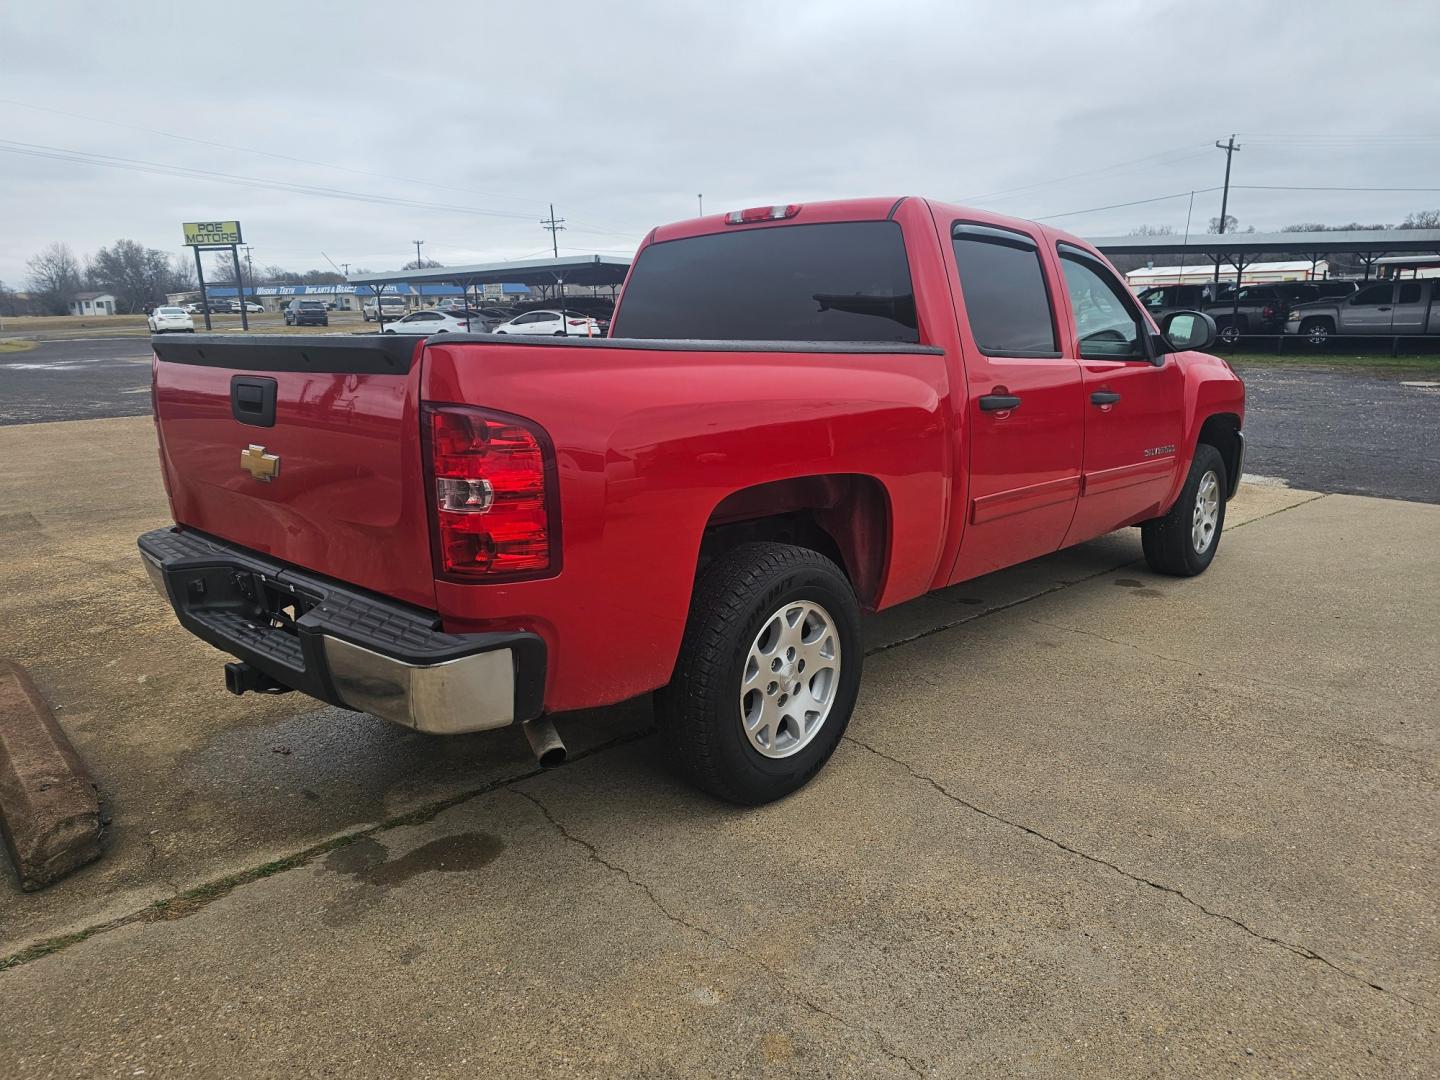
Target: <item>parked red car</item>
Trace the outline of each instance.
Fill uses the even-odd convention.
[[[1127,526],[1140,525],[1146,559],[1159,573],[1197,575],[1213,560],[1243,461],[1243,384],[1222,361],[1203,353],[1216,332],[1208,315],[1175,311],[1156,328],[1107,261],[1084,242],[1048,227],[912,197],[756,208],[656,228],[642,243],[606,339],[450,335],[420,343],[377,337],[208,337],[155,341],[154,398],[163,472],[176,526],[139,538],[148,570],[186,628],[238,658],[226,671],[234,692],[295,690],[431,732],[463,732],[521,722],[544,753],[563,756],[547,716],[658,691],[662,737],[681,770],[707,791],[746,804],[774,799],[804,784],[828,759],[848,723],[862,674],[860,615]]]

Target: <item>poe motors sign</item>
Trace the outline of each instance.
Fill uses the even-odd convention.
[[[204,222],[183,223],[184,240],[185,246],[229,246],[243,243],[240,223],[236,221],[212,221]]]
[[[206,327],[207,331],[212,329],[211,313],[201,255],[203,251],[228,250],[233,267],[234,279],[237,284],[242,329],[248,331],[248,315],[244,299],[246,292],[237,249],[243,244],[240,222],[233,221],[186,222],[182,224],[185,246],[191,247],[194,254],[197,278],[200,287]]]

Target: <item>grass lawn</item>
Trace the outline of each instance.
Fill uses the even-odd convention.
[[[0,321],[0,341],[15,340],[11,335],[36,341],[50,341],[83,338],[116,337],[148,337],[149,333],[145,315],[118,315],[105,317],[48,316],[22,317],[6,317]],[[249,320],[251,333],[327,332],[323,327],[294,328],[285,326],[282,312],[250,313]],[[362,321],[360,312],[330,312],[330,332],[366,329],[370,326]],[[237,314],[212,314],[213,332],[228,333],[241,331],[241,317]],[[197,332],[205,332],[203,315],[193,317]]]
[[[1359,351],[1338,346],[1317,350],[1292,347],[1281,353],[1263,349],[1211,350],[1231,363],[1254,366],[1306,368],[1344,368],[1403,373],[1425,373],[1440,378],[1440,351],[1433,349],[1427,352],[1415,351],[1413,345],[1403,346],[1400,356],[1391,356],[1384,346],[1372,347],[1371,351]]]

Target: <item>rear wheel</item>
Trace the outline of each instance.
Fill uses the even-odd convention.
[[[1314,318],[1303,321],[1300,328],[1300,332],[1310,347],[1318,349],[1322,348],[1328,344],[1333,329],[1328,319]]]
[[[1227,475],[1224,461],[1219,451],[1209,444],[1201,443],[1197,447],[1187,480],[1178,499],[1166,515],[1143,523],[1141,527],[1143,552],[1150,567],[1157,572],[1177,576],[1194,576],[1203,572],[1215,557],[1223,529],[1226,505]]]
[[[1231,324],[1227,324],[1219,329],[1218,336],[1220,341],[1228,346],[1234,346],[1240,341],[1241,335],[1240,329],[1237,325]]]
[[[673,766],[696,786],[722,799],[751,806],[769,802],[795,791],[811,779],[831,756],[849,721],[858,691],[863,656],[858,603],[848,580],[833,562],[812,550],[776,543],[741,545],[716,561],[698,581],[673,679],[656,697],[662,740]]]

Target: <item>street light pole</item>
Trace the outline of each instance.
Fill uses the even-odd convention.
[[[703,193],[697,195],[699,215],[703,217]]]

